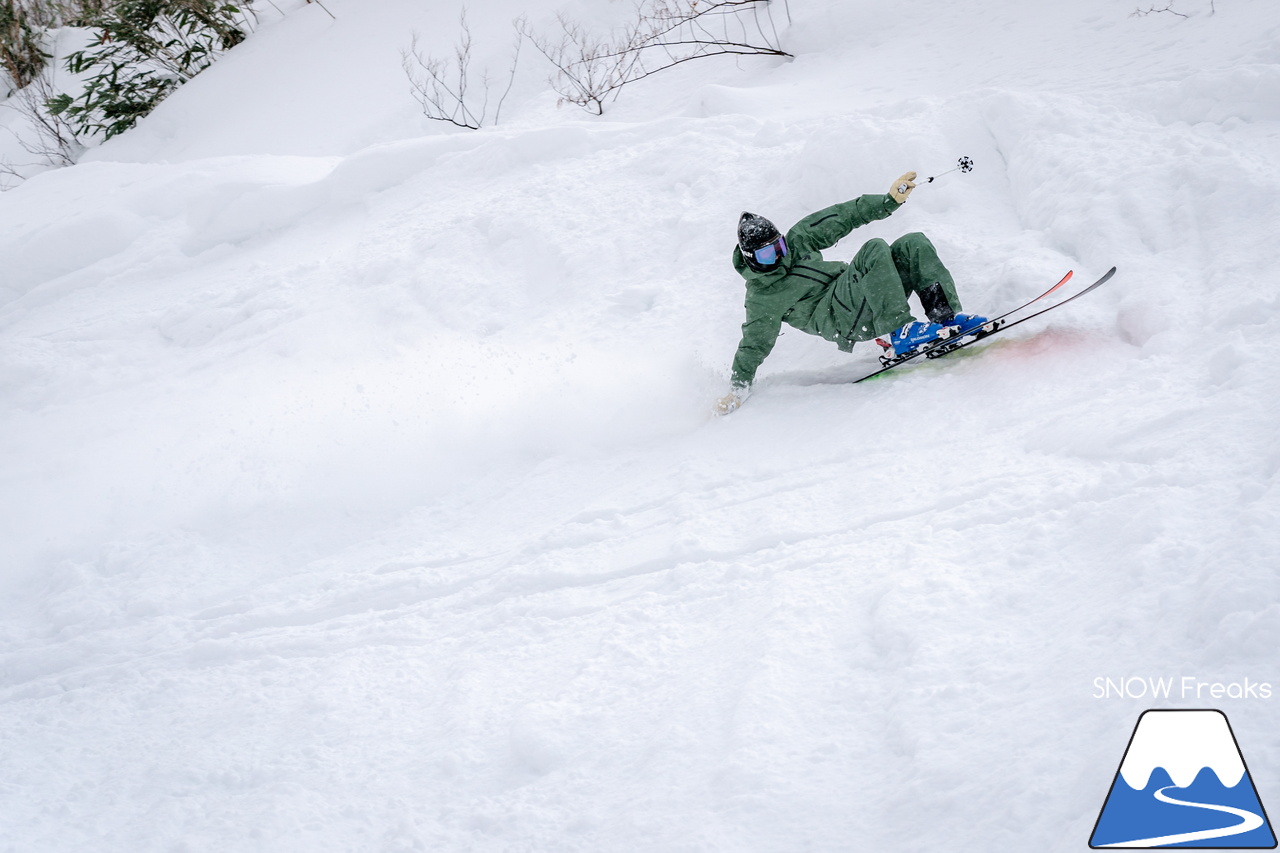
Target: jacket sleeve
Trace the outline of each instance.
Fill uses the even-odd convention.
[[[821,250],[833,246],[854,229],[875,220],[886,218],[901,206],[887,194],[867,194],[850,201],[834,205],[809,215],[796,224],[787,234],[788,244],[796,250]]]
[[[768,305],[755,304],[749,297],[746,304],[747,318],[742,327],[742,337],[733,361],[731,383],[735,387],[751,386],[760,365],[773,349],[781,329],[782,314]]]

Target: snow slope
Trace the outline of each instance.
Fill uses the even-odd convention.
[[[0,196],[0,767],[0,851],[337,850],[1081,850],[1143,702],[1093,699],[1095,676],[1170,675],[1280,683],[1278,436],[1280,29],[1269,0],[1177,1],[1186,18],[1104,2],[847,3],[800,0],[774,10],[794,59],[696,63],[628,88],[600,119],[555,103],[528,54],[501,126],[457,133],[420,117],[398,66],[411,29],[433,50],[448,50],[458,10],[394,0],[326,0],[338,19],[294,3],[126,135]],[[894,217],[859,230],[826,256],[848,260],[865,239],[926,231],[955,272],[968,310],[998,310],[1035,294],[1073,267],[1084,282],[1116,263],[1121,273],[1101,291],[968,354],[851,387],[876,355],[786,333],[741,412],[713,420],[741,323],[741,285],[727,263],[738,212],[749,208],[782,222],[865,192],[883,192],[902,170],[941,173],[964,153],[978,168],[919,189]],[[1276,700],[1236,700],[1227,710],[1264,803],[1280,788]],[[537,2],[472,10],[481,59],[503,67],[507,21],[523,8],[543,27],[558,7],[598,22],[625,20],[629,5]]]

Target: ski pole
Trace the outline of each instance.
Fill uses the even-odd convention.
[[[957,166],[945,172],[940,173],[936,176],[930,176],[922,183],[931,183],[938,177],[958,170],[963,173],[967,173],[973,170],[974,164],[972,159],[966,156],[959,157]]]

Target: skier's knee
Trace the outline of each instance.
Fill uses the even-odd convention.
[[[886,256],[891,256],[892,250],[889,244],[883,238],[872,238],[865,243],[861,250],[868,259],[874,261]]]
[[[907,251],[913,249],[926,248],[932,251],[934,247],[928,237],[921,232],[916,231],[905,234],[895,240],[892,246],[892,250],[896,253]]]

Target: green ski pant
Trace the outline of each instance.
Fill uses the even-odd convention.
[[[923,233],[914,232],[902,236],[891,244],[879,238],[870,240],[858,251],[837,287],[850,294],[855,320],[848,337],[850,341],[866,341],[889,333],[914,319],[907,300],[912,293],[916,293],[930,322],[946,322],[962,309],[952,277],[937,255],[935,247]]]

